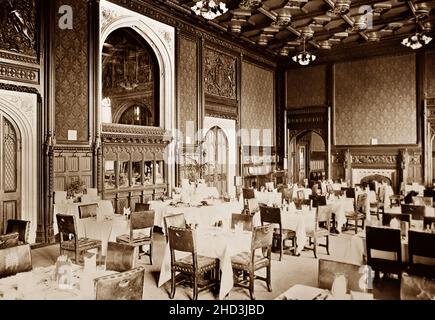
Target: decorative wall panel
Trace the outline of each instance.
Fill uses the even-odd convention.
[[[55,68],[55,101],[56,105],[55,117],[56,137],[57,141],[66,141],[68,137],[68,130],[77,130],[77,139],[80,143],[88,141],[89,132],[88,127],[88,99],[89,95],[88,86],[88,6],[87,1],[81,0],[70,0],[66,1],[56,0],[56,7],[63,5],[69,5],[73,8],[74,16],[73,30],[65,29],[55,28],[55,46],[54,50]]]
[[[209,48],[204,49],[204,89],[205,93],[214,96],[235,100],[237,99],[237,59],[234,57]]]
[[[91,151],[87,152],[84,150],[75,151],[74,149],[62,150],[55,150],[55,155],[53,163],[54,179],[54,191],[61,191],[66,190],[71,182],[80,179],[84,183],[86,187],[92,187],[92,167],[93,159]]]
[[[244,61],[242,64],[242,97],[243,97],[241,105],[241,128],[248,130],[262,130],[259,132],[263,132],[263,146],[270,146],[274,145],[273,137],[274,129],[274,103],[275,99],[274,90],[274,72]],[[242,143],[246,145],[251,145],[253,141],[246,141],[247,137],[242,134]],[[264,130],[269,130],[271,137],[270,141],[266,141],[269,139],[264,139],[267,132]]]
[[[4,0],[0,0],[0,49],[15,53],[37,58],[37,50],[38,46],[36,26],[37,25],[36,16],[37,11],[36,6],[36,0],[22,0],[18,1]],[[4,58],[9,58],[16,59],[11,55],[7,55],[1,54],[0,56]],[[27,62],[35,62],[31,59],[23,59]]]
[[[287,108],[297,108],[311,106],[321,106],[327,104],[326,87],[326,66],[315,66],[306,68],[287,70]]]
[[[197,104],[198,100],[197,97],[198,93],[197,76],[198,71],[197,62],[197,43],[184,37],[180,36],[179,39],[179,49],[178,78],[179,109],[178,116],[179,114],[179,129],[185,137],[186,133],[186,122],[194,122],[194,128],[188,128],[194,132],[197,132],[197,111],[198,107]]]
[[[434,98],[435,96],[435,51],[432,51],[427,53],[426,58],[426,73],[427,85],[426,90],[428,99],[429,98]]]
[[[385,57],[340,63],[336,64],[336,91],[335,124],[336,145],[369,145],[372,138],[378,139],[378,144],[415,144],[417,140],[416,73],[415,54],[410,55]]]

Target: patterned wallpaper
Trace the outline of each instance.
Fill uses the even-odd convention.
[[[59,28],[55,28],[55,45],[54,49],[55,61],[55,111],[56,137],[57,141],[64,141],[68,139],[68,130],[77,130],[77,137],[78,141],[83,142],[88,141],[88,31],[88,5],[86,0],[56,0],[56,8],[62,5],[69,5],[73,8],[74,16],[73,30],[63,30]]]
[[[243,61],[242,64],[242,98],[243,96],[241,107],[241,128],[248,130],[252,130],[256,129],[265,132],[262,130],[269,130],[270,135],[262,138],[260,134],[259,138],[263,145],[268,146],[274,145],[273,128],[274,130],[274,73],[250,63]],[[246,136],[242,135],[242,143],[245,145],[249,145],[257,143],[248,140]]]
[[[185,136],[186,132],[186,121],[193,121],[195,124],[194,132],[196,132],[197,123],[197,96],[198,92],[197,79],[197,44],[193,41],[180,36],[179,39],[180,50],[178,68],[178,83],[179,105],[178,107],[179,111],[179,129]]]
[[[427,87],[427,97],[430,98],[435,98],[435,51],[432,51],[426,54],[426,67]]]
[[[341,63],[336,64],[336,94],[335,123],[336,145],[369,145],[372,138],[377,138],[379,144],[415,144],[417,140],[416,133],[416,70],[415,55],[381,57],[377,58]]]
[[[287,108],[299,108],[309,106],[318,106],[327,104],[326,89],[326,66],[316,66],[312,67],[288,70],[287,73]]]

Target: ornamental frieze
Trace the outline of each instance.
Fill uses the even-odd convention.
[[[397,164],[398,158],[398,156],[394,155],[356,155],[352,156],[352,163],[357,164]]]

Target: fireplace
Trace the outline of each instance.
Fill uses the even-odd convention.
[[[370,182],[367,180],[375,180],[379,182],[385,181],[385,180],[389,182],[393,188],[393,189],[397,189],[397,170],[393,169],[368,169],[352,169],[352,187],[363,182]]]

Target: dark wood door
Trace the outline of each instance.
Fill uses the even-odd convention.
[[[17,219],[20,217],[21,207],[21,157],[20,136],[19,131],[15,124],[6,117],[7,116],[0,111],[0,197],[0,234],[5,232],[8,219]]]

